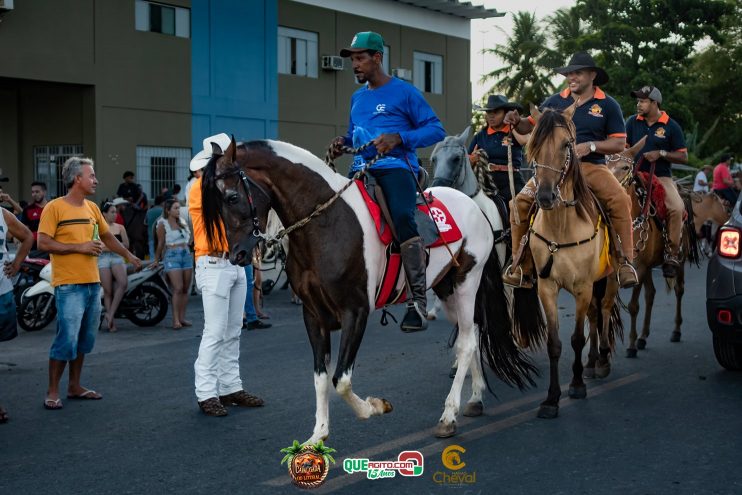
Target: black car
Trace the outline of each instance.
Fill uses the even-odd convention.
[[[731,370],[742,370],[742,202],[739,197],[730,219],[717,233],[714,252],[709,261],[707,272],[707,320],[713,335],[713,347],[718,362],[725,368]]]

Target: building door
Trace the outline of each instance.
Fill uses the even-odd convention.
[[[35,174],[35,180],[45,182],[47,185],[49,199],[66,195],[66,188],[62,176],[62,168],[66,160],[74,156],[81,157],[83,150],[82,145],[57,145],[35,146],[33,147]]]

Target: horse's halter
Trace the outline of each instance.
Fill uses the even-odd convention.
[[[570,137],[566,146],[566,153],[565,160],[560,169],[549,165],[539,163],[534,160],[531,161],[531,165],[534,170],[540,168],[546,169],[559,174],[559,179],[556,186],[557,200],[567,206],[574,206],[577,200],[567,201],[561,196],[560,188],[564,181],[574,154],[575,154],[574,148],[575,138],[573,126],[565,125],[556,125],[553,127],[560,127],[568,129]],[[540,187],[538,179],[534,171],[533,179],[537,189]]]
[[[267,198],[270,206],[271,199],[270,195],[265,190],[262,186],[248,176],[239,165],[234,165],[234,166],[215,176],[213,180],[222,180],[227,177],[238,175],[241,183],[246,194],[249,208],[249,215],[252,219],[252,230],[251,232],[254,237],[261,237],[260,224],[258,217],[257,209],[255,206],[250,186],[251,184],[258,189],[259,192]]]
[[[626,163],[631,167],[624,177],[619,180],[621,185],[625,190],[630,185],[632,181],[634,176],[635,162],[632,158],[625,156],[619,153],[620,154],[614,154],[606,155],[605,159],[609,163],[618,162],[622,162]]]
[[[467,154],[466,149],[463,145],[457,144],[448,144],[439,147],[436,151],[449,148],[456,148],[460,150],[461,163],[459,167],[458,171],[453,178],[433,177],[433,180],[439,182],[441,186],[448,187],[454,187],[458,183],[461,176],[463,170],[466,165]]]

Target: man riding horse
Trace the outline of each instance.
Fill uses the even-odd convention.
[[[627,141],[628,146],[632,146],[646,136],[646,143],[639,153],[642,158],[638,171],[647,173],[650,181],[653,174],[662,185],[665,191],[666,223],[669,245],[669,251],[665,250],[665,258],[662,268],[664,278],[675,278],[680,261],[680,246],[685,205],[672,178],[671,163],[687,163],[688,157],[683,131],[679,124],[666,113],[659,108],[662,101],[662,95],[658,88],[651,86],[643,86],[642,88],[631,92],[631,96],[637,98],[637,114],[629,117],[626,123]]]
[[[609,215],[616,237],[614,244],[618,262],[618,279],[621,287],[633,287],[638,283],[637,274],[631,263],[633,259],[632,224],[630,210],[630,199],[619,182],[605,166],[605,155],[619,152],[624,149],[626,133],[621,108],[615,100],[598,87],[610,79],[604,69],[598,67],[592,57],[586,52],[578,52],[572,56],[567,66],[555,69],[567,79],[568,87],[561,92],[550,97],[542,104],[541,109],[550,108],[562,111],[574,104],[576,108],[572,119],[576,129],[575,153],[580,160],[580,168],[587,184]],[[528,216],[535,198],[536,184],[532,178],[511,202],[510,217],[514,258],[529,227]],[[533,258],[529,255],[524,257],[520,267],[512,267],[505,272],[503,279],[506,284],[516,287],[529,288],[533,286]],[[504,120],[522,134],[530,133],[536,123],[532,118],[522,119],[517,111],[510,111]]]
[[[368,143],[373,144],[354,156],[351,175],[367,166],[367,162],[382,154],[367,170],[384,192],[400,248],[410,295],[407,305],[407,312],[401,324],[402,331],[409,332],[427,329],[426,310],[426,256],[424,244],[418,233],[414,215],[417,189],[416,183],[419,167],[415,149],[432,145],[446,137],[440,121],[419,91],[410,84],[386,74],[383,68],[384,39],[376,32],[360,32],[355,35],[350,46],[340,51],[341,57],[350,57],[354,75],[359,83],[365,84],[352,95],[348,132],[334,139],[330,153],[332,159],[342,154],[342,147],[351,145],[358,148]]]
[[[520,172],[522,160],[522,144],[511,131],[511,126],[504,123],[504,118],[507,111],[522,111],[522,106],[517,103],[507,101],[506,97],[502,95],[489,95],[485,109],[485,119],[487,126],[483,128],[475,135],[470,144],[468,150],[472,164],[475,164],[478,158],[473,154],[475,150],[481,149],[486,152],[489,161],[487,169],[497,189],[498,193],[508,204],[512,200],[511,194],[508,170],[508,147],[510,145],[515,191],[519,191],[526,185]]]

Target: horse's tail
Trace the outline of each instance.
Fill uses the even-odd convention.
[[[486,363],[500,379],[510,386],[516,386],[521,389],[535,385],[533,375],[538,376],[538,370],[527,355],[522,352],[515,343],[510,315],[501,275],[501,268],[496,250],[493,246],[484,268],[475,300],[474,322],[479,326],[480,361],[483,368]],[[487,388],[494,393],[487,381]]]
[[[686,235],[682,236],[684,246],[683,246],[685,253],[686,251],[688,261],[700,268],[701,253],[700,240],[695,229],[694,219],[694,215],[691,202],[689,196],[682,199],[687,213],[687,217],[683,226]]]
[[[513,329],[520,347],[536,350],[541,348],[547,336],[547,325],[541,307],[540,301],[538,295],[536,282],[531,289],[519,288],[513,290],[512,310],[513,318]]]

